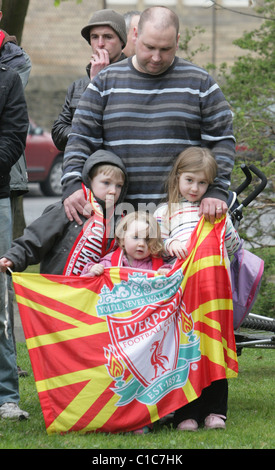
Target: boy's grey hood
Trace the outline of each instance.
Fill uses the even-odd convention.
[[[126,169],[121,159],[117,155],[112,152],[102,149],[100,149],[92,154],[86,161],[83,168],[82,175],[82,181],[89,189],[91,180],[90,179],[89,174],[93,167],[99,164],[109,164],[114,165],[120,168],[123,172],[125,176],[125,181],[117,204],[122,202],[127,192],[128,186],[128,177]]]

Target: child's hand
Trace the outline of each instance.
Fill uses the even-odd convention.
[[[169,244],[168,251],[171,256],[175,256],[179,259],[185,260],[187,258],[188,254],[188,252],[185,246],[181,241],[177,240],[174,240]]]
[[[165,275],[169,273],[170,271],[170,269],[166,268],[159,268],[157,272],[157,273],[161,275]]]
[[[1,258],[0,261],[0,272],[6,272],[7,268],[13,268],[13,262],[6,258]]]
[[[100,264],[96,264],[94,265],[90,268],[89,273],[86,274],[89,275],[89,274],[98,276],[102,274],[103,274],[104,270],[104,266]]]

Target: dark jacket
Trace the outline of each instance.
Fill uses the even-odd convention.
[[[5,198],[10,196],[10,172],[12,167],[22,154],[25,148],[29,122],[27,108],[22,83],[19,74],[10,68],[4,66],[0,66],[0,152],[0,198]]]
[[[80,98],[84,92],[91,81],[90,78],[90,63],[86,68],[87,75],[73,82],[69,87],[66,95],[64,104],[62,110],[57,119],[54,123],[52,129],[52,137],[53,141],[56,146],[60,151],[64,151],[67,143],[68,137],[71,131],[73,117],[78,104]],[[122,53],[119,59],[119,61],[127,57]]]
[[[69,87],[66,95],[64,104],[61,112],[58,117],[54,122],[51,133],[53,141],[56,146],[60,151],[64,151],[68,138],[71,128],[72,121],[78,102],[81,96],[87,87],[90,82],[90,78],[87,76],[79,79],[72,83]]]
[[[13,69],[19,74],[24,88],[26,87],[32,66],[30,58],[28,55],[18,44],[15,36],[11,36],[6,32],[1,30],[2,34],[2,41],[0,47],[0,65],[4,65]],[[17,196],[26,193],[28,190],[28,182],[27,167],[25,153],[23,153],[16,163],[13,166],[10,173],[10,186],[11,196]]]
[[[14,263],[13,271],[19,272],[23,271],[30,265],[41,263],[40,268],[40,273],[55,274],[62,275],[68,258],[78,237],[83,230],[83,226],[79,226],[75,221],[70,222],[67,217],[62,203],[58,202],[47,207],[41,216],[32,223],[24,230],[24,234],[20,237],[12,242],[12,247],[3,255]],[[128,180],[125,168],[119,157],[109,152],[99,151],[89,158],[83,168],[83,180],[89,185],[89,173],[93,166],[103,163],[108,163],[113,164],[121,168],[125,175],[125,183],[117,204],[123,201],[128,185]],[[88,220],[85,217],[81,216],[83,222]]]

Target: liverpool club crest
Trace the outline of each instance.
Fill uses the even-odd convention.
[[[182,271],[174,273],[174,277],[161,276],[157,278],[147,278],[147,274],[140,273],[132,279],[132,284],[127,282],[128,295],[119,301],[129,304],[130,300],[136,308],[118,313],[107,315],[107,321],[111,342],[104,351],[107,362],[106,366],[109,374],[114,380],[115,384],[113,391],[120,397],[116,406],[122,406],[135,399],[144,404],[151,405],[155,404],[172,390],[183,387],[187,380],[191,363],[200,361],[199,341],[193,330],[193,322],[191,316],[185,312],[185,307],[182,301],[182,291],[181,287]],[[115,299],[111,297],[113,292],[117,297],[117,289],[115,285],[113,290],[108,292],[108,304],[112,305]],[[101,309],[106,299],[106,290],[102,289],[102,297],[97,305]],[[181,335],[187,335],[186,344],[180,344]],[[148,295],[155,299],[152,303],[148,301]],[[139,297],[140,303],[136,302]]]

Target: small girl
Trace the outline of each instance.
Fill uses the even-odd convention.
[[[149,212],[132,212],[121,219],[118,224],[115,231],[115,238],[118,245],[118,248],[101,259],[100,263],[92,265],[91,263],[88,263],[83,270],[82,275],[101,275],[104,271],[104,267],[119,266],[127,266],[140,269],[154,270],[161,274],[166,274],[171,270],[171,265],[164,265],[162,257],[164,248],[160,233],[160,228],[155,218]]]
[[[179,154],[168,180],[168,202],[157,209],[154,214],[161,228],[161,236],[163,240],[166,254],[181,259],[185,259],[188,255],[186,245],[200,218],[199,213],[200,202],[203,196],[216,177],[217,167],[216,161],[208,149],[199,147],[190,147]],[[230,218],[227,214],[226,223],[225,244],[229,258],[239,247],[241,242],[238,234],[234,227]]]
[[[118,266],[130,266],[134,268],[149,270],[154,270],[163,275],[167,274],[170,270],[172,266],[168,265],[164,265],[162,257],[163,251],[163,245],[160,233],[160,229],[156,220],[152,215],[146,212],[132,212],[121,219],[118,224],[115,231],[115,238],[119,246],[116,250],[102,258],[99,264],[87,264],[82,273],[82,276],[91,276],[103,274],[105,267]],[[135,429],[134,434],[146,434],[153,428],[152,424],[136,430]]]
[[[209,149],[198,147],[190,147],[179,154],[168,180],[168,202],[157,209],[154,215],[161,226],[161,235],[164,241],[165,250],[168,255],[184,260],[188,255],[186,245],[199,220],[199,208],[201,199],[210,184],[214,181],[217,170],[216,162]],[[207,429],[225,428],[228,396],[228,386],[227,379],[222,379],[213,382],[203,390],[201,396],[197,399],[176,411],[174,417],[174,423],[179,431],[196,431],[202,421]],[[230,257],[238,249],[241,243],[239,236],[228,214],[226,220],[225,246]]]

